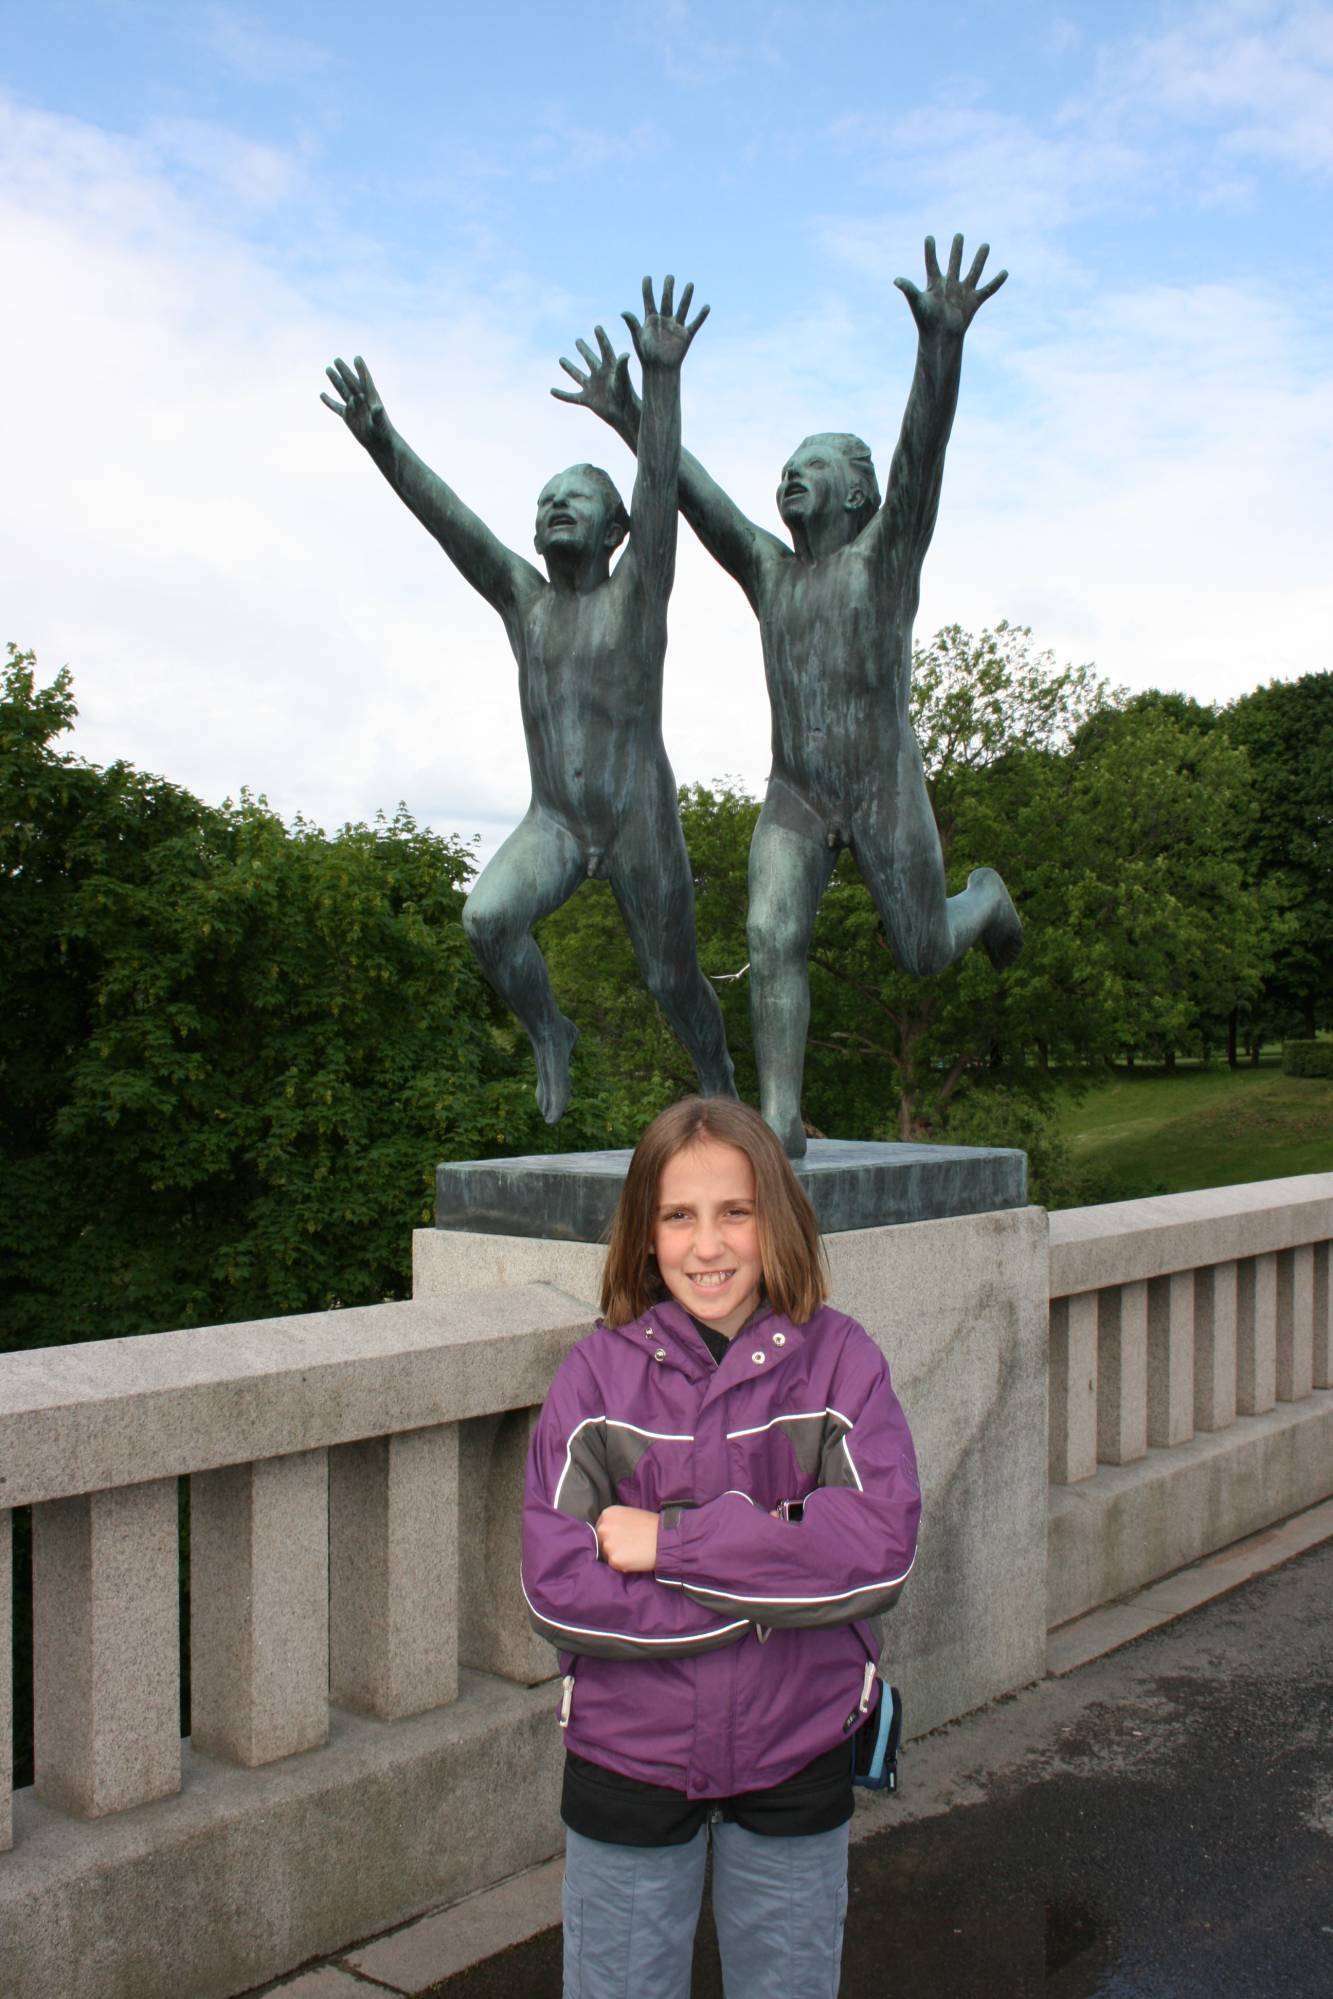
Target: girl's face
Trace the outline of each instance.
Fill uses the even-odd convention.
[[[679,1151],[665,1165],[659,1184],[652,1243],[661,1278],[671,1296],[697,1318],[730,1339],[757,1307],[762,1282],[753,1169],[744,1151],[705,1135]]]

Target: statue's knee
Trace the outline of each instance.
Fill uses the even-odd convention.
[[[504,955],[512,928],[502,908],[492,903],[479,902],[474,895],[465,902],[462,917],[464,932],[470,946],[477,958],[484,963],[494,962]]]
[[[751,960],[762,962],[773,959],[803,955],[808,946],[808,935],[802,935],[802,927],[790,910],[766,899],[762,904],[751,906],[747,919],[747,943]]]
[[[948,938],[927,937],[893,938],[893,954],[900,970],[910,976],[917,977],[935,976],[947,969],[954,961],[955,954]]]

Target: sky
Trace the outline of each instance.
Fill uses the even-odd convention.
[[[1321,0],[871,5],[672,0],[575,11],[528,4],[191,4],[191,0],[10,0],[0,11],[1,638],[36,650],[42,678],[69,664],[81,713],[71,746],[100,764],[122,757],[217,802],[247,789],[329,828],[396,808],[492,849],[526,809],[528,785],[514,664],[502,630],[319,398],[326,361],[363,353],[398,429],[510,546],[530,554],[535,495],[555,469],[591,457],[630,493],[633,461],[597,419],[548,396],[576,339],[638,307],[643,273],[691,278],[712,312],[684,364],[684,439],[752,518],[779,531],[773,494],[782,460],[808,431],[851,429],[869,440],[886,474],[912,372],[916,335],[894,276],[921,277],[923,236],[988,243],[1010,277],[969,331],[960,402],[916,630],[1022,624],[1061,661],[1091,662],[1111,682],[1225,701],[1264,681],[1328,668],[1333,612],[1333,5]],[[769,728],[756,626],[746,601],[681,525],[663,729],[679,781],[764,783]]]

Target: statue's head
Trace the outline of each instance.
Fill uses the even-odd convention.
[[[846,516],[849,541],[866,525],[880,507],[880,493],[870,449],[861,438],[849,433],[817,433],[806,438],[784,465],[777,490],[778,511],[789,528],[796,522],[810,523],[817,517],[834,513]]]
[[[609,559],[629,531],[630,517],[618,490],[606,471],[587,463],[571,466],[548,481],[538,496],[534,542],[538,554],[588,557],[603,550]]]

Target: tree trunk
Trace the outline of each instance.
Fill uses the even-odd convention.
[[[1164,1053],[1164,1067],[1167,1073],[1174,1073],[1176,1065],[1176,1052],[1174,1047],[1168,1047]]]
[[[1315,1006],[1314,994],[1306,994],[1302,1004],[1302,1008],[1304,1028],[1304,1037],[1309,1040],[1316,1039]]]
[[[1039,1066],[1043,1074],[1049,1073],[1050,1065],[1050,1055],[1049,1044],[1044,1041],[1038,1041],[1037,1047]]]
[[[1227,1061],[1229,1069],[1234,1072],[1238,1067],[1238,1010],[1233,1008],[1228,1018],[1227,1031]]]

